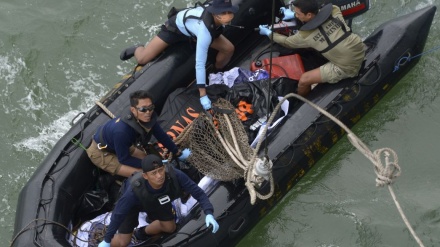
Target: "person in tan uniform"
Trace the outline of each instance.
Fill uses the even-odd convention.
[[[311,90],[312,85],[318,83],[336,83],[343,79],[357,76],[365,56],[364,44],[359,36],[351,32],[342,15],[340,8],[331,4],[327,4],[320,9],[316,0],[295,0],[292,4],[294,8],[294,14],[290,9],[280,8],[288,15],[290,11],[290,15],[305,24],[300,27],[297,33],[291,36],[287,36],[273,32],[273,40],[277,43],[288,48],[313,48],[322,54],[329,62],[315,69],[305,72],[301,77],[298,83],[298,94],[305,97]],[[272,32],[267,25],[260,25],[260,34],[270,36]]]

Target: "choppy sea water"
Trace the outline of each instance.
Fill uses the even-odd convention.
[[[177,0],[173,1],[81,1],[77,2],[45,0],[39,1],[5,0],[0,3],[0,101],[3,109],[0,113],[0,149],[3,153],[0,163],[0,182],[3,189],[0,193],[0,243],[7,246],[12,238],[16,206],[19,192],[54,144],[70,128],[70,122],[78,112],[87,110],[119,80],[121,76],[132,68],[134,62],[123,62],[119,60],[119,52],[128,45],[148,41],[156,32],[162,23],[170,7],[192,5],[192,1]],[[417,246],[404,224],[387,189],[375,187],[375,177],[372,164],[345,139],[340,141],[260,223],[240,242],[239,246]],[[418,65],[404,78],[352,129],[372,150],[384,147],[391,147],[398,153],[402,174],[393,186],[399,201],[419,237],[426,246],[440,246],[440,167],[437,154],[440,150],[437,140],[439,136],[440,110],[438,71],[440,64],[440,50],[423,55]],[[366,38],[380,23],[431,4],[439,5],[440,1],[391,0],[387,1],[374,1],[370,11],[354,20],[353,30]],[[425,49],[435,48],[440,45],[439,15],[437,12]]]

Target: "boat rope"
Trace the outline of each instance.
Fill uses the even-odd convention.
[[[375,172],[377,176],[376,179],[376,186],[381,187],[387,185],[396,206],[403,220],[411,234],[416,241],[421,247],[424,246],[423,244],[411,226],[399,203],[391,185],[396,178],[400,176],[401,172],[400,166],[398,164],[398,158],[396,152],[390,148],[384,148],[378,149],[372,152],[369,149],[349,128],[338,119],[325,110],[321,108],[317,105],[301,96],[293,93],[290,93],[283,97],[275,108],[268,123],[264,127],[264,131],[265,133],[273,120],[272,116],[277,115],[275,114],[280,108],[282,103],[289,98],[295,98],[300,100],[314,108],[333,121],[346,131],[348,139],[352,144],[356,148],[373,163]],[[259,141],[258,145],[260,145]]]
[[[94,102],[110,117],[113,119],[114,117],[115,119],[115,116],[105,105],[98,101]]]
[[[253,182],[254,170],[256,169],[258,154],[262,143],[265,138],[260,138],[254,151],[251,160],[247,162],[243,161],[248,169],[244,169],[245,184],[249,192],[251,204],[254,205],[257,197],[263,200],[267,200],[273,195],[275,186],[273,176],[271,169],[266,162],[264,162],[264,166],[266,166],[266,169],[271,171],[268,175],[270,190],[266,195],[264,195],[258,192],[255,187],[256,186]],[[272,121],[269,122],[270,124],[273,120],[275,114],[269,115],[270,109],[271,95],[271,91],[270,89],[272,85],[270,79],[272,76],[273,52],[274,41],[273,37],[274,33],[275,19],[275,0],[272,1],[271,22],[270,47],[269,64],[269,69],[268,73],[269,75],[268,92],[266,101],[267,103],[267,113],[266,118]],[[267,142],[265,142],[264,153],[264,161],[270,161],[268,157],[268,149]],[[266,127],[261,135],[262,136],[266,137],[267,127],[271,125],[266,123]]]
[[[272,84],[270,80],[272,77],[273,65],[272,67],[273,61],[273,53],[274,41],[273,34],[274,36],[275,16],[275,0],[272,1],[271,20],[271,31],[269,39],[270,39],[270,48],[269,65],[269,69],[268,73],[269,75],[269,79],[266,102],[267,102],[267,107],[266,105],[267,110],[266,119],[269,118],[271,97],[271,88]],[[264,150],[265,156],[268,156],[268,152],[267,141],[265,144],[265,148]]]
[[[20,235],[27,231],[34,229],[36,229],[44,225],[49,224],[56,225],[62,228],[67,231],[70,235],[74,236],[75,234],[68,228],[64,225],[58,222],[52,221],[47,219],[37,218],[38,219],[34,219],[28,223],[25,227],[16,234],[12,240],[9,246],[12,247]],[[76,239],[80,241],[92,244],[97,244],[92,242],[91,242],[88,240],[82,239],[77,237]],[[45,222],[42,224],[38,224],[36,223],[40,221],[41,221]],[[34,222],[35,226],[31,226]],[[36,244],[39,244],[35,242],[33,242]],[[73,246],[77,246],[79,245],[75,245]]]
[[[408,55],[409,56],[404,56],[402,57],[397,61],[393,71],[393,73],[400,69],[400,66],[406,64],[406,63],[411,61],[411,60],[426,54],[431,53],[435,51],[440,49],[440,46],[438,46],[414,56],[411,56],[409,52]]]
[[[76,145],[83,149],[84,150],[88,149],[77,139],[76,138],[72,138],[71,142]]]

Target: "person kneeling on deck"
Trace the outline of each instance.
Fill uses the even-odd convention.
[[[178,148],[157,122],[157,115],[154,111],[153,97],[146,90],[139,90],[130,94],[130,109],[123,116],[112,119],[98,128],[87,151],[87,153],[93,164],[102,169],[114,175],[119,175],[127,178],[137,171],[141,171],[141,160],[146,156],[146,152],[137,148],[136,145],[139,141],[144,146],[148,145],[151,134],[171,152],[181,160],[185,160],[190,154],[189,148],[181,151]]]
[[[205,218],[206,226],[212,225],[214,234],[220,227],[213,216],[214,208],[204,191],[185,174],[179,170],[175,169],[171,166],[166,167],[159,156],[152,154],[148,154],[142,161],[142,168],[143,172],[137,172],[133,176],[126,180],[122,188],[122,194],[117,202],[112,214],[110,224],[108,227],[103,240],[98,247],[109,247],[110,243],[114,246],[126,246],[130,243],[133,230],[138,224],[138,216],[140,211],[146,211],[149,224],[144,228],[140,228],[134,233],[137,240],[146,240],[150,237],[162,233],[172,233],[176,230],[175,215],[171,202],[182,195],[182,189],[189,193],[198,201],[206,216]]]
[[[211,102],[205,91],[206,81],[205,67],[207,59],[209,47],[213,48],[218,51],[215,64],[215,70],[220,70],[224,68],[230,60],[235,50],[234,45],[222,34],[224,26],[230,23],[238,9],[238,6],[233,6],[230,0],[213,0],[212,5],[206,7],[202,6],[193,8],[184,9],[174,15],[170,16],[166,23],[162,25],[161,30],[146,46],[138,45],[127,48],[120,55],[121,60],[127,60],[134,56],[139,64],[145,64],[149,62],[153,59],[169,46],[178,42],[196,40],[196,62],[195,64],[197,85],[199,89],[201,106],[206,110],[211,109]]]
[[[288,48],[313,48],[322,54],[329,62],[320,67],[304,73],[300,78],[298,85],[298,94],[305,97],[311,90],[311,86],[316,83],[335,83],[343,79],[357,76],[365,56],[364,45],[360,37],[352,32],[345,22],[339,7],[328,4],[319,9],[319,6],[316,0],[295,0],[292,4],[294,7],[294,13],[289,9],[281,8],[284,14],[295,18],[300,22],[304,23],[296,34],[289,37],[277,33],[273,33],[273,40],[277,43]],[[260,34],[270,36],[272,32],[267,25],[260,25]]]

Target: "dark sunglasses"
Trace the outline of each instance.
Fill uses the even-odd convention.
[[[149,105],[151,106],[143,107],[136,108],[138,111],[144,113],[148,111],[151,112],[153,111],[155,107],[154,105]]]

